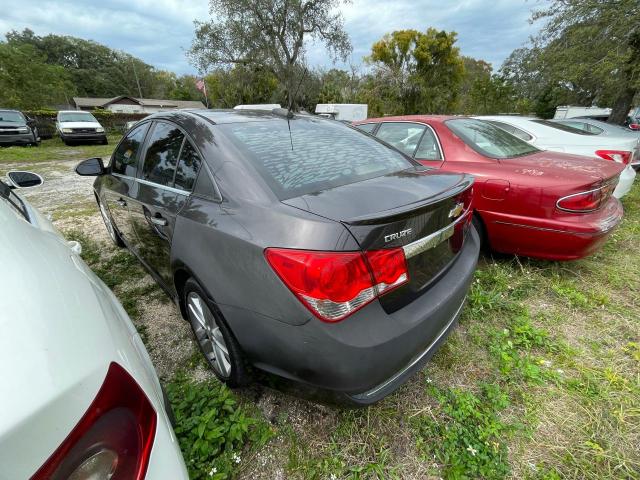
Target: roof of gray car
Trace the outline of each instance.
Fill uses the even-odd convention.
[[[244,110],[222,109],[188,109],[181,112],[186,111],[205,118],[213,123],[218,124],[244,123],[249,122],[273,120],[283,120],[287,117],[283,114],[287,110],[283,109],[279,109],[282,113],[262,110]],[[306,114],[301,114],[295,113],[291,119],[310,118],[320,118]]]

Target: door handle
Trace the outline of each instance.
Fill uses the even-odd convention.
[[[127,205],[126,201],[121,198],[120,198],[115,202],[118,204],[122,207],[126,207]]]
[[[160,226],[165,226],[168,224],[167,220],[161,217],[150,217],[151,222],[155,225]]]

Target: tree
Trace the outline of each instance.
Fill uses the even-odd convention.
[[[390,113],[449,113],[454,109],[464,71],[464,65],[458,49],[455,45],[457,34],[429,28],[425,33],[414,30],[395,31],[386,35],[372,46],[372,53],[366,60],[374,66],[376,81],[381,83],[379,90],[392,96],[396,105]]]
[[[576,103],[584,105],[613,105],[613,111],[608,121],[621,124],[640,89],[640,3],[636,0],[553,0],[544,8],[533,12],[531,21],[546,21],[545,26],[530,48],[516,50],[505,63],[502,69],[515,88],[528,88],[528,92],[522,92],[536,103],[539,111],[548,111],[551,103]]]
[[[285,88],[289,104],[293,104],[297,88],[304,70],[305,41],[308,37],[324,44],[331,58],[344,60],[351,50],[349,38],[343,27],[343,17],[334,9],[349,0],[210,0],[210,12],[214,18],[207,22],[195,22],[195,38],[188,54],[193,64],[203,72],[215,67],[229,70],[232,66],[257,67],[269,70]]]
[[[75,90],[68,74],[62,67],[46,64],[45,57],[41,54],[32,45],[21,45],[17,46],[6,43],[0,41],[0,106],[12,108],[33,109],[67,103],[69,98],[74,94]]]

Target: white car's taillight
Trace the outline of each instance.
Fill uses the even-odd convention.
[[[612,150],[598,150],[594,153],[603,159],[613,161],[627,165],[631,163],[632,157],[632,152],[628,151]]]
[[[157,416],[150,402],[136,381],[118,364],[111,363],[106,377],[97,395],[79,422],[39,470],[32,476],[30,480],[78,480],[83,479],[142,480],[145,476],[155,435]]]

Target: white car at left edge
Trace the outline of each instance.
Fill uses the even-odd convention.
[[[617,198],[622,198],[631,190],[636,174],[632,165],[635,161],[635,156],[639,154],[637,150],[637,138],[625,136],[604,136],[581,130],[562,124],[537,118],[511,115],[496,115],[494,116],[478,116],[473,118],[487,121],[521,139],[543,150],[554,151],[586,156],[620,163],[625,165],[613,194]]]
[[[43,181],[38,175],[28,172],[9,172],[9,183],[0,183],[0,480],[77,480],[100,479],[123,480],[162,479],[189,479],[165,406],[166,401],[152,363],[137,331],[115,296],[80,258],[80,244],[65,241],[50,222],[16,193],[16,189],[39,185]]]

